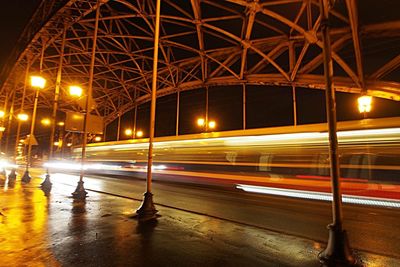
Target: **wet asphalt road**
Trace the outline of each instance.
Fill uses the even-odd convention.
[[[249,225],[302,237],[321,242],[326,242],[328,235],[326,227],[331,221],[331,204],[328,202],[271,196],[244,192],[233,188],[222,188],[173,183],[163,183],[155,181],[153,185],[154,201],[158,204],[208,215]],[[400,258],[400,209],[375,207],[344,204],[344,227],[348,233],[351,247],[355,249],[396,258]],[[85,188],[140,200],[145,189],[145,181],[133,178],[107,177],[103,175],[86,175],[85,180]],[[77,176],[57,173],[52,175],[53,182],[71,186],[71,190],[76,184]]]

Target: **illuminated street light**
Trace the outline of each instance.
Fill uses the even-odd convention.
[[[83,89],[79,86],[72,85],[74,86],[69,86],[69,94],[72,96],[81,97],[82,95]]]
[[[59,146],[59,142],[57,141],[52,144],[55,146]]]
[[[24,113],[21,113],[17,115],[18,120],[23,121],[27,121],[29,117],[28,115]]]
[[[205,124],[205,119],[203,118],[198,118],[197,121],[197,125],[200,126],[204,126]]]
[[[203,128],[203,131],[207,132],[208,130],[212,130],[216,128],[216,122],[214,120],[210,120],[202,118],[198,118],[197,120],[197,124],[198,126]]]
[[[209,121],[208,125],[209,129],[215,129],[216,125],[216,122],[214,121]]]
[[[32,148],[32,140],[34,140],[34,133],[37,108],[39,95],[39,91],[45,87],[46,83],[46,79],[40,76],[31,76],[30,78],[31,82],[31,86],[36,89],[35,97],[34,102],[32,117],[29,137],[28,142],[28,151],[26,161],[26,166],[25,171],[21,179],[22,183],[29,183],[31,179],[29,172],[29,169],[31,164],[32,156],[31,158]]]
[[[364,95],[358,98],[358,108],[360,113],[366,113],[371,111],[372,105],[372,97],[367,95]]]
[[[67,147],[71,147],[72,145],[72,143],[67,143]]]
[[[0,118],[3,118],[5,116],[5,112],[2,110],[0,110]]]
[[[130,128],[126,129],[125,129],[124,133],[126,134],[124,135],[131,136],[132,136],[133,132],[132,129],[128,129]]]
[[[136,137],[142,137],[143,135],[143,131],[140,130],[136,132]]]
[[[64,126],[66,124],[62,121],[61,121],[56,124],[59,126]]]
[[[0,126],[0,132],[4,132],[6,128],[4,126]]]
[[[102,140],[101,136],[97,136],[93,139],[97,142],[98,142]]]
[[[43,89],[45,87],[46,83],[46,79],[42,78],[44,77],[38,76],[32,76],[30,77],[31,81],[31,86],[37,89]]]
[[[49,126],[51,124],[51,120],[49,118],[45,118],[41,120],[41,124],[45,126]]]

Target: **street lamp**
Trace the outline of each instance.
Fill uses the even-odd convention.
[[[0,110],[0,118],[3,118],[5,116],[5,112],[2,110]]]
[[[130,128],[126,129],[125,130],[124,132],[126,136],[132,136],[133,134],[133,133],[132,129],[128,129]]]
[[[372,108],[372,97],[367,95],[363,95],[358,98],[358,106],[359,112],[364,114],[364,118],[366,117],[366,113],[370,112]]]
[[[30,77],[31,85],[32,87],[36,89],[33,112],[32,116],[30,133],[28,141],[28,153],[26,161],[26,169],[24,174],[21,179],[21,181],[25,183],[29,183],[31,179],[30,175],[29,174],[29,168],[31,164],[32,141],[34,137],[34,133],[36,114],[38,101],[39,91],[45,87],[46,83],[46,79],[40,76],[35,76],[35,75]]]
[[[80,120],[83,118],[83,135],[82,142],[81,165],[79,181],[75,190],[72,194],[73,198],[78,199],[85,199],[87,194],[86,190],[84,188],[83,184],[84,168],[84,164],[86,152],[87,136],[87,122],[89,111],[89,97],[90,96],[86,95],[85,108],[83,116],[81,116],[79,115],[75,115],[74,114],[73,119]],[[69,93],[70,95],[78,98],[82,96],[83,94],[83,90],[80,86],[74,85],[70,86],[69,87]],[[94,140],[96,141],[97,136]],[[99,137],[100,139],[101,141],[101,137]]]
[[[48,118],[44,118],[41,120],[41,124],[45,126],[49,126],[51,124],[51,120]]]
[[[136,132],[136,137],[140,137],[138,138],[143,137],[143,131],[139,130]]]
[[[26,114],[24,113],[20,113],[17,115],[17,119],[23,122],[28,120],[29,118],[30,117]]]
[[[216,122],[213,120],[208,121],[207,119],[202,118],[198,118],[197,120],[197,124],[199,127],[203,127],[206,132],[209,130],[212,130],[216,128]]]
[[[97,142],[100,142],[102,140],[101,136],[97,136],[93,139]]]
[[[125,129],[124,134],[125,132],[125,135],[130,137],[134,139],[135,138],[140,137],[138,138],[143,137],[143,131],[139,130],[138,129],[135,133],[132,129],[128,128],[129,129]]]
[[[83,93],[83,89],[79,86],[71,85],[73,86],[69,86],[69,94],[72,95],[70,96],[81,97]]]

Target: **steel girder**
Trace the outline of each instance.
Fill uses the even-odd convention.
[[[322,41],[319,33],[320,19],[317,0],[277,0],[273,1],[213,0],[162,0],[158,96],[168,95],[177,91],[190,90],[204,87],[245,84],[290,86],[324,89],[324,80],[322,70]],[[137,105],[150,100],[155,2],[150,0],[101,0],[101,14],[95,65],[94,91],[93,95],[96,102],[96,114],[104,116],[106,124]],[[28,25],[22,37],[21,49],[16,51],[16,60],[2,71],[1,96],[10,95],[14,90],[20,103],[24,83],[23,74],[28,66],[37,72],[42,47],[45,46],[43,74],[49,79],[50,87],[41,95],[40,102],[41,107],[50,107],[53,100],[55,79],[58,66],[63,31],[67,30],[62,73],[60,110],[79,110],[79,105],[65,93],[68,85],[77,83],[83,86],[87,85],[96,0],[75,0],[67,1],[45,0]],[[400,80],[398,75],[400,67],[400,17],[368,22],[368,14],[363,16],[364,23],[360,24],[359,11],[374,7],[375,2],[368,8],[368,1],[344,0],[336,3],[330,13],[331,35],[335,75],[333,84],[338,91],[354,93],[364,92],[377,97],[400,100]],[[26,106],[32,105],[32,90],[27,90]]]

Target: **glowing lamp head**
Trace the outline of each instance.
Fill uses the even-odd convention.
[[[0,132],[4,132],[5,131],[5,127],[4,126],[0,126]]]
[[[358,108],[360,113],[370,112],[371,111],[372,103],[372,97],[367,95],[365,95],[358,98]]]
[[[41,124],[45,126],[49,126],[51,124],[51,120],[49,118],[45,118],[41,120]]]
[[[136,132],[136,136],[138,137],[142,137],[143,135],[143,131],[140,130]]]
[[[200,126],[204,126],[205,124],[205,119],[203,118],[198,118],[197,121],[197,125]]]
[[[132,136],[133,132],[131,129],[125,129],[125,135],[130,136]]]
[[[54,146],[59,146],[60,143],[56,141],[56,142],[53,143]]]
[[[67,146],[70,147],[72,146],[72,143],[67,143]]]
[[[38,89],[43,89],[45,87],[46,83],[46,79],[42,78],[44,77],[38,76],[31,76],[30,78],[31,82],[31,86]]]
[[[64,126],[66,124],[62,121],[61,121],[56,124],[59,126]]]
[[[27,121],[29,117],[28,116],[28,115],[24,113],[21,113],[17,115],[18,120],[23,121]]]
[[[3,118],[5,116],[5,112],[2,110],[0,110],[0,118]]]
[[[80,97],[82,96],[82,92],[83,92],[82,88],[79,86],[69,86],[69,93],[71,96]]]
[[[101,136],[97,136],[93,139],[97,142],[98,142],[102,140]]]
[[[216,122],[214,121],[210,121],[208,125],[209,129],[215,129],[216,125]]]

